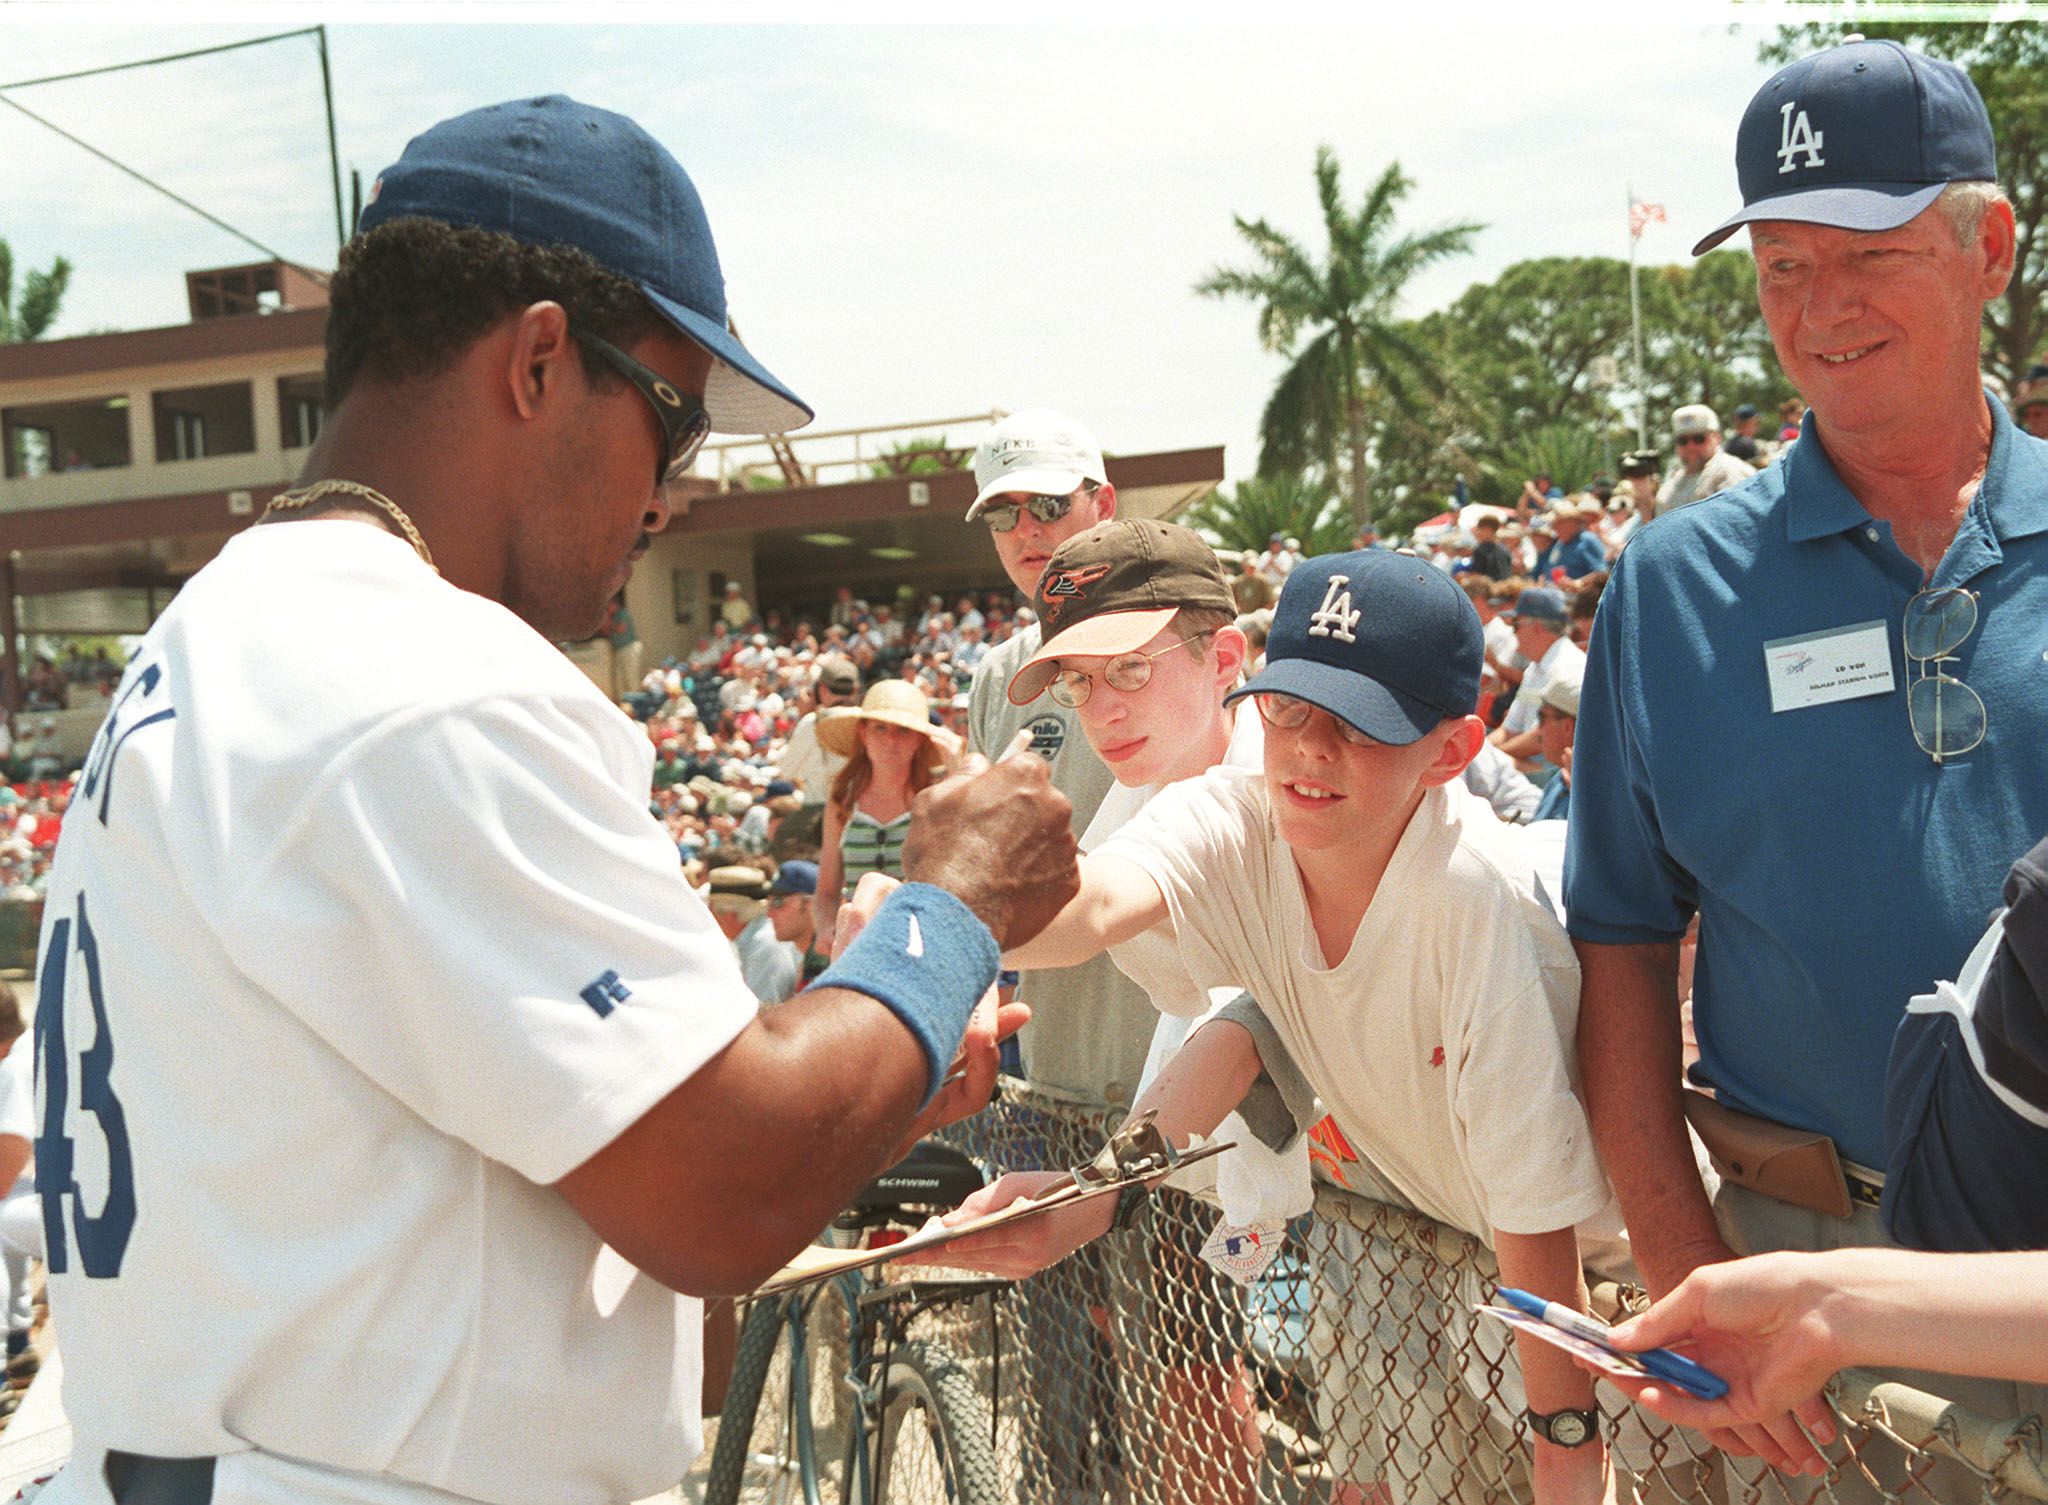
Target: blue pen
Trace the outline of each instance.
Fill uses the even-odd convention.
[[[1688,1358],[1663,1348],[1635,1352],[1614,1348],[1610,1327],[1560,1303],[1547,1301],[1526,1291],[1502,1286],[1497,1294],[1519,1311],[1548,1325],[1640,1363],[1647,1372],[1697,1398],[1710,1400],[1722,1398],[1730,1388],[1724,1379]]]

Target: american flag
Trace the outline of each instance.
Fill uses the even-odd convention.
[[[1629,208],[1629,231],[1632,239],[1639,239],[1650,224],[1667,222],[1666,210],[1662,204],[1631,200]]]

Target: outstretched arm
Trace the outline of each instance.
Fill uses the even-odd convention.
[[[1006,964],[1023,970],[1077,965],[1167,919],[1168,907],[1155,880],[1138,865],[1124,858],[1103,854],[1089,854],[1080,859],[1081,888],[1077,895],[1031,940],[1006,952]]]
[[[1950,1254],[1859,1248],[1814,1254],[1776,1253],[1701,1266],[1647,1312],[1615,1329],[1616,1342],[1631,1349],[1678,1345],[1730,1383],[1728,1396],[1705,1402],[1654,1382],[1615,1382],[1656,1414],[1699,1429],[1765,1424],[1789,1410],[1825,1445],[1836,1430],[1820,1391],[1836,1370],[1849,1365],[1899,1366],[2048,1383],[2048,1252]],[[1817,1471],[1814,1455],[1796,1460]]]

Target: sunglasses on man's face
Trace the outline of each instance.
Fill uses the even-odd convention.
[[[1017,526],[1023,510],[1027,508],[1035,519],[1044,524],[1054,523],[1065,517],[1072,508],[1075,498],[1072,494],[1061,496],[1033,494],[1024,496],[1020,500],[1009,500],[991,503],[983,509],[981,516],[992,532],[1009,532]]]
[[[1699,445],[1707,443],[1711,436],[1704,433],[1677,436],[1674,441],[1676,446],[1681,448],[1694,445]]]
[[[608,342],[572,325],[569,332],[634,386],[653,407],[664,434],[664,453],[656,462],[656,486],[672,483],[686,473],[709,433],[712,422],[701,402],[681,391],[663,375],[640,362]]]

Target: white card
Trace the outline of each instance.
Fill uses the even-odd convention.
[[[1765,642],[1764,657],[1774,713],[1889,693],[1895,688],[1887,625],[1882,619]]]
[[[1274,1219],[1245,1226],[1234,1225],[1227,1220],[1219,1221],[1202,1248],[1201,1257],[1214,1268],[1243,1286],[1248,1286],[1258,1278],[1278,1255],[1285,1237],[1285,1220]]]

